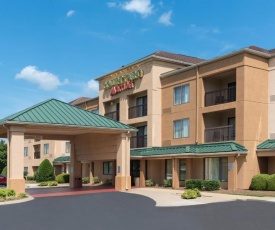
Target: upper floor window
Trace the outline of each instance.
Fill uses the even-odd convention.
[[[184,85],[177,87],[174,88],[174,105],[184,104],[185,103],[189,103],[190,99],[190,86],[191,85],[187,84],[185,85]]]
[[[65,151],[66,153],[70,153],[71,151],[71,147],[70,142],[66,142],[65,145]]]
[[[24,147],[24,156],[28,156],[28,147]]]
[[[184,138],[189,137],[189,129],[190,123],[189,125],[189,120],[188,118],[186,119],[178,120],[174,121],[174,138]]]
[[[49,154],[49,144],[44,144],[44,154]]]
[[[99,109],[94,109],[89,111],[97,114],[99,114]]]

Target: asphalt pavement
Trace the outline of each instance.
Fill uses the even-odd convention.
[[[116,192],[107,192],[81,195],[38,198],[28,202],[17,204],[13,204],[0,206],[1,220],[1,229],[10,230],[26,230],[30,229],[43,230],[71,230],[90,229],[101,230],[113,229],[123,230],[148,229],[153,230],[176,229],[190,229],[194,230],[207,229],[211,230],[220,229],[224,230],[231,229],[237,230],[242,229],[257,230],[274,229],[275,223],[274,212],[275,214],[275,203],[263,201],[238,201],[179,207],[156,207],[156,202],[148,197],[135,194]]]

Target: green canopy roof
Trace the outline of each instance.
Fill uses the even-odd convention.
[[[258,150],[262,150],[275,149],[275,140],[273,139],[269,139],[265,141],[258,145],[257,148]]]
[[[135,131],[137,130],[135,128],[103,116],[88,111],[83,109],[61,101],[54,99],[50,99],[45,101],[24,110],[16,113],[0,120],[0,124],[7,123],[29,123],[57,125],[71,126],[84,127],[93,127],[102,128],[119,129]]]
[[[168,147],[154,147],[150,148],[134,149],[131,150],[130,153],[132,157],[139,156],[155,156],[174,155],[178,154],[187,155],[194,155],[213,154],[226,153],[230,154],[235,153],[241,153],[245,154],[247,153],[247,149],[243,146],[234,142],[221,142],[219,143],[204,144],[192,145],[170,146]]]
[[[53,163],[57,163],[70,162],[71,158],[70,156],[60,156],[62,157],[55,158],[53,161]]]

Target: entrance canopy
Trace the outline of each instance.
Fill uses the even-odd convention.
[[[75,179],[81,175],[81,158],[92,159],[92,156],[96,156],[99,159],[116,159],[118,170],[116,177],[116,190],[124,190],[128,188],[128,182],[130,175],[129,169],[130,159],[130,133],[138,131],[135,128],[100,115],[63,102],[55,99],[48,100],[9,116],[0,120],[0,138],[8,138],[8,188],[12,188],[17,192],[25,192],[25,182],[23,178],[24,158],[24,139],[31,139],[62,140],[69,140],[71,143],[71,175],[70,182],[71,187],[75,186]]]
[[[257,146],[257,156],[260,157],[269,157],[273,156],[274,158],[275,154],[275,140],[273,139],[268,139]]]

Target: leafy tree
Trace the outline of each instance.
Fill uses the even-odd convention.
[[[1,174],[1,175],[6,176],[7,176],[7,166],[5,166],[2,171]]]
[[[7,145],[5,141],[4,140],[0,140],[0,172],[2,172],[2,171],[7,165]]]
[[[42,182],[51,181],[55,180],[54,169],[52,165],[48,159],[44,159],[39,166],[37,171],[36,174],[36,182]]]

